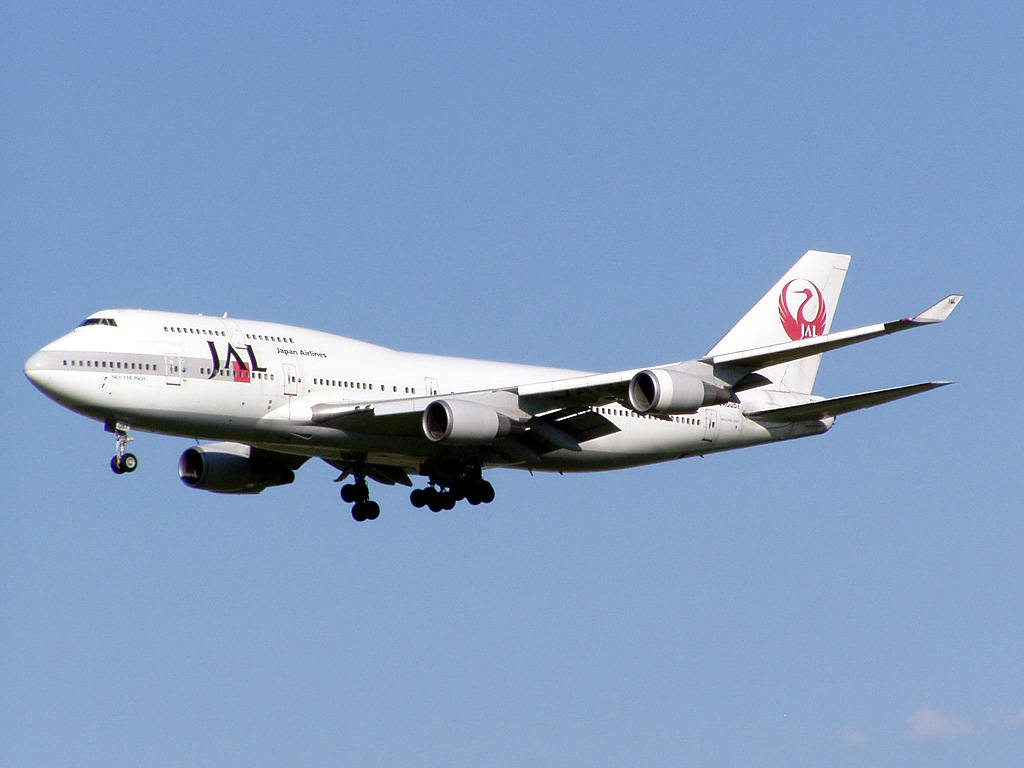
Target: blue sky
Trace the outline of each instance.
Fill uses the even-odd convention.
[[[1017,4],[591,4],[290,4],[31,4],[8,6],[0,63],[2,95],[4,395],[11,421],[0,455],[5,496],[0,554],[0,765],[499,765],[906,766],[1019,765],[1024,758],[1024,585],[1019,385],[1024,378],[1020,334],[1024,18]],[[21,375],[28,355],[101,307],[134,306],[280,320],[413,350],[608,371],[703,354],[806,248],[854,255],[834,329],[908,316],[954,290],[968,297],[949,323],[827,355],[816,388],[827,396],[939,378],[958,385],[841,419],[829,436],[628,471],[568,477],[494,471],[495,504],[438,515],[410,508],[404,491],[380,490],[381,520],[355,525],[326,465],[309,463],[292,486],[238,499],[188,490],[175,475],[184,440],[138,434],[139,472],[116,478],[106,467],[113,443],[100,426],[46,401]]]

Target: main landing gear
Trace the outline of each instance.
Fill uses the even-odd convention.
[[[453,509],[457,502],[464,499],[472,505],[492,502],[496,496],[493,486],[482,478],[480,466],[464,465],[430,474],[430,486],[424,489],[414,489],[410,495],[410,500],[414,507],[421,508],[425,506],[435,512]]]
[[[426,506],[434,512],[453,509],[458,501],[465,499],[472,505],[476,505],[493,501],[495,497],[495,491],[489,482],[482,480],[463,487],[447,488],[439,490],[432,485],[424,489],[416,489],[411,492],[410,499],[413,506],[419,508]]]
[[[128,433],[128,427],[120,423],[113,425],[107,425],[107,430],[115,432],[116,443],[115,454],[111,459],[110,464],[112,471],[116,474],[121,474],[133,472],[137,469],[138,459],[134,454],[126,452],[127,443],[134,439]]]
[[[483,479],[481,467],[477,464],[446,462],[432,462],[423,467],[423,472],[429,479],[429,487],[412,490],[409,501],[417,508],[427,507],[435,512],[453,509],[458,501],[465,500],[472,505],[487,504],[495,499],[495,491],[491,484]],[[365,470],[346,468],[346,473],[351,472],[354,479],[341,487],[340,494],[343,501],[352,504],[352,518],[358,522],[378,519],[381,507],[375,502],[370,500]]]
[[[376,502],[369,500],[369,491],[366,481],[365,475],[357,475],[356,480],[352,483],[341,486],[340,494],[343,501],[354,504],[351,512],[354,520],[358,522],[378,519],[380,512],[380,507]]]

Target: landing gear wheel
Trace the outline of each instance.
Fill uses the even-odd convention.
[[[484,503],[490,503],[494,501],[495,497],[495,492],[493,487],[488,481],[481,481],[479,492],[481,501]]]
[[[450,491],[446,491],[439,494],[439,497],[441,505],[444,510],[453,510],[456,504],[456,495]]]
[[[380,507],[376,502],[370,501],[361,501],[354,504],[352,510],[353,519],[358,522],[362,522],[368,520],[375,520],[379,517],[380,511]]]
[[[341,497],[346,503],[363,502],[367,500],[369,496],[368,488],[365,481],[361,482],[358,481],[355,483],[343,485],[340,490]]]
[[[423,489],[414,489],[410,494],[410,501],[414,507],[421,508],[427,504],[427,492]]]
[[[116,474],[120,475],[126,471],[119,460],[119,457],[115,455],[111,458],[110,463],[111,470]]]
[[[122,471],[127,472],[134,472],[138,466],[138,459],[133,453],[128,453],[123,456],[121,461]]]
[[[427,489],[425,492],[427,498],[426,503],[430,510],[436,513],[445,508],[440,493],[433,489]]]
[[[494,499],[494,491],[492,486],[485,481],[480,480],[470,484],[466,492],[466,499],[472,505],[478,505]]]
[[[380,511],[380,507],[376,502],[370,501],[366,501],[361,504],[363,508],[363,513],[366,520],[375,520],[379,517]]]

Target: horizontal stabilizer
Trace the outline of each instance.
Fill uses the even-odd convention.
[[[814,420],[841,414],[878,405],[951,384],[953,382],[937,381],[916,384],[820,400],[804,404],[745,413],[747,417],[763,420],[784,422]]]
[[[862,327],[852,330],[810,337],[794,341],[739,352],[707,356],[701,360],[714,365],[727,365],[753,370],[792,361],[882,336],[920,326],[942,322],[948,317],[962,299],[962,295],[950,295],[914,317]]]

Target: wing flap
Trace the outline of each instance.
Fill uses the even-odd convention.
[[[340,481],[360,471],[365,472],[366,476],[384,485],[394,485],[398,484],[411,487],[412,483],[407,470],[400,466],[388,464],[367,462],[358,459],[342,460],[323,458],[326,463],[342,472],[336,481]]]
[[[621,431],[616,425],[604,416],[591,410],[587,410],[555,421],[557,427],[571,435],[577,442],[582,443]]]
[[[871,407],[948,385],[953,382],[934,381],[820,400],[803,404],[763,410],[745,413],[747,417],[760,420],[781,422],[804,421],[832,417],[857,410]]]
[[[562,449],[577,452],[582,450],[581,444],[620,431],[612,422],[599,413],[587,409],[580,411],[560,411],[531,419],[527,425],[528,429],[517,438],[540,454]]]

